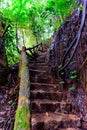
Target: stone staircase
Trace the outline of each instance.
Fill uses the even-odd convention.
[[[60,80],[60,78],[57,79],[52,75],[51,70],[49,65],[47,49],[43,52],[39,53],[36,57],[31,59],[29,63],[29,68],[31,87],[31,92],[30,96],[31,102],[31,130],[80,130],[81,122],[80,124],[80,119],[77,115],[73,114],[72,110],[72,106],[71,104],[67,102],[67,92],[61,89],[61,85],[59,84]]]

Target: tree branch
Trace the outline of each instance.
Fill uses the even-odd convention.
[[[3,39],[9,27],[11,27],[11,25],[7,25],[5,28],[4,32],[3,33],[2,37]]]

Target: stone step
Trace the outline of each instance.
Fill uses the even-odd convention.
[[[38,51],[40,53],[47,53],[47,47],[43,47],[43,51],[41,47]]]
[[[60,86],[57,84],[52,84],[44,83],[40,83],[34,82],[36,83],[31,82],[30,85],[31,83],[31,90],[42,90],[47,91],[51,90],[55,91],[59,90]]]
[[[63,129],[57,129],[60,130],[82,130],[78,128],[65,128]]]
[[[71,104],[67,103],[63,101],[59,102],[57,101],[45,100],[47,99],[43,100],[45,99],[41,100],[36,100],[32,101],[31,99],[31,109],[32,113],[40,113],[51,112],[56,113],[60,112],[69,113],[67,114],[72,113],[72,108]]]
[[[31,64],[34,63],[32,64],[41,63],[45,63],[45,59],[41,59],[39,60],[30,60],[29,63]]]
[[[34,82],[35,84],[35,82],[40,83],[53,84],[59,84],[60,80],[59,82],[59,79],[55,79],[54,77],[50,76],[50,73],[49,72],[45,73],[41,73],[41,72],[34,75],[35,74],[31,72],[32,74],[30,76],[30,82]],[[35,73],[36,73],[36,72],[35,71]]]
[[[37,66],[42,67],[49,65],[47,63],[43,63],[39,62],[41,63],[30,63],[30,66],[34,66],[39,67]]]
[[[32,69],[29,69],[30,76],[46,76],[46,71],[44,70],[38,70],[34,69],[36,70]]]
[[[40,75],[41,76],[37,75],[31,76],[30,74],[30,82],[34,82],[35,84],[35,82],[40,83],[53,83],[50,78],[45,78],[43,75],[43,77]]]
[[[50,91],[37,90],[33,90],[35,91],[31,91],[30,97],[32,98],[30,99],[46,99],[59,101],[66,100],[67,97],[66,94],[58,91],[55,92],[54,90],[54,92],[49,90]]]
[[[45,70],[39,70],[33,69],[29,69],[30,73],[31,71],[34,72],[38,73],[36,72],[41,73],[39,72],[43,73],[41,72],[45,73],[43,72],[47,73],[46,72]]]
[[[75,115],[69,114],[58,113],[58,114],[53,113],[49,113],[45,112],[47,113],[37,114],[32,114],[31,122],[32,126],[31,130],[59,130],[65,128],[72,128],[74,130],[75,128],[79,128],[81,126],[80,119],[80,118]]]
[[[41,52],[36,56],[41,57],[48,55],[48,52]]]
[[[34,64],[30,64],[29,67],[30,69],[43,70],[48,70],[50,68],[46,65],[42,66],[37,66]]]
[[[37,57],[30,60],[29,63],[42,63],[46,62],[46,55],[39,55],[41,56],[37,56]]]
[[[53,79],[52,79],[48,77],[47,79],[45,75],[45,77],[38,74],[39,75],[30,76],[30,82],[34,82],[35,84],[35,82],[40,83],[49,83],[47,84],[52,83],[53,83]]]
[[[43,51],[40,51],[40,54],[45,53],[47,53],[48,46],[43,44]],[[41,50],[42,50],[42,49],[41,48]]]

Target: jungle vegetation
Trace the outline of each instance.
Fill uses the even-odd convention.
[[[72,10],[77,6],[77,1],[73,0],[41,0],[43,1],[37,0],[1,0],[0,3],[0,16],[1,26],[3,27],[3,31],[6,26],[10,25],[10,26],[6,31],[6,33],[4,37],[5,41],[5,45],[8,61],[8,62],[10,65],[15,63],[19,61],[19,57],[18,50],[20,50],[23,44],[24,45],[27,47],[30,47],[34,45],[39,43],[43,43],[48,39],[54,35],[57,30],[67,17],[71,14],[72,14]]]

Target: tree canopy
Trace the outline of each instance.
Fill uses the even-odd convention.
[[[0,12],[1,14],[4,18],[9,20],[9,23],[7,22],[6,24],[10,24],[14,31],[15,30],[17,29],[19,31],[19,35],[23,35],[24,32],[25,43],[26,41],[25,45],[29,47],[29,46],[33,45],[37,42],[38,43],[46,41],[46,39],[50,38],[57,30],[64,21],[68,15],[69,16],[72,12],[73,8],[75,8],[76,4],[76,1],[74,0],[71,1],[71,0],[35,0],[1,0],[0,3]],[[20,36],[18,38],[18,39],[22,39],[24,37]],[[22,31],[23,33],[21,33]],[[20,44],[19,46],[21,46]]]
[[[11,0],[5,1],[7,0],[2,0],[1,2],[1,6],[0,6],[2,14],[6,17],[11,20],[12,24],[12,25],[16,26],[17,23],[18,27],[18,28],[27,29],[33,30],[32,31],[35,37],[40,37],[42,38],[44,33],[49,32],[49,33],[53,33],[53,31],[56,31],[60,25],[71,12],[73,8],[76,4],[75,0],[54,0],[35,0]]]

